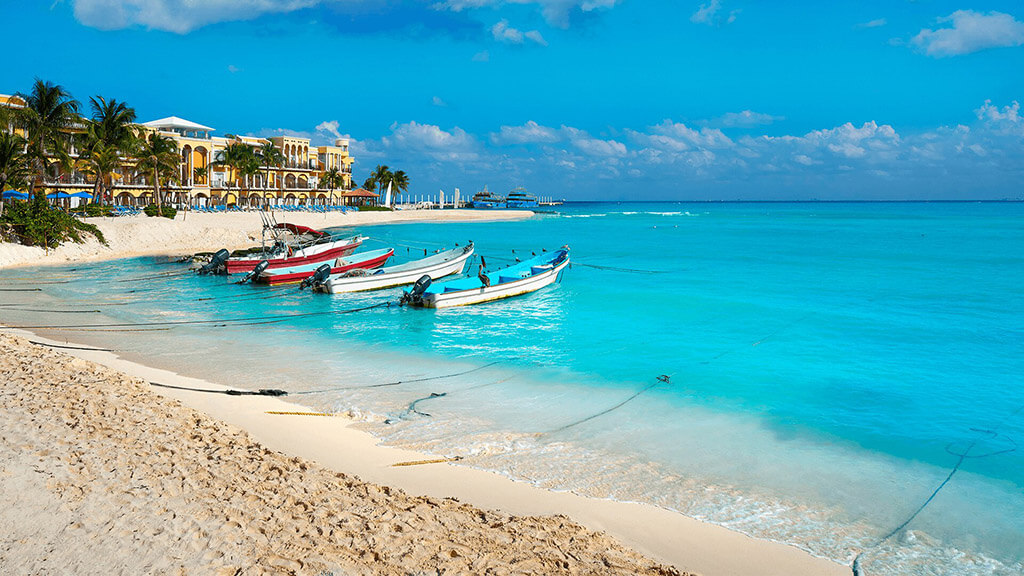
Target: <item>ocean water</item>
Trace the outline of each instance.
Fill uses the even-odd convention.
[[[578,203],[519,222],[386,225],[357,229],[373,239],[366,248],[396,247],[396,261],[414,259],[429,250],[473,240],[491,269],[532,252],[570,245],[574,263],[559,285],[528,296],[479,306],[433,311],[394,306],[344,312],[398,299],[400,290],[332,296],[231,284],[226,279],[186,275],[182,266],[154,258],[0,271],[0,323],[71,328],[39,330],[44,334],[114,348],[124,357],[237,386],[286,389],[298,400],[316,408],[351,411],[384,443],[465,457],[461,465],[490,469],[537,485],[605,498],[648,502],[849,564],[859,555],[863,574],[1024,574],[1024,445],[1024,281],[1024,204],[955,203],[827,204]],[[251,322],[168,325],[159,323],[252,317]],[[125,333],[94,324],[133,323]],[[41,292],[8,291],[31,285]]]

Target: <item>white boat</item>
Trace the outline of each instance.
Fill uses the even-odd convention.
[[[436,283],[427,278],[421,278],[410,292],[403,294],[403,302],[414,306],[437,308],[475,304],[519,295],[532,292],[559,281],[563,271],[570,263],[568,246],[503,269],[476,277],[471,277]]]
[[[375,290],[414,283],[425,275],[434,278],[440,278],[448,275],[462,273],[467,262],[474,252],[473,243],[452,249],[418,260],[398,265],[385,267],[372,271],[353,270],[349,272],[331,275],[325,282],[313,285],[313,290],[330,294]]]

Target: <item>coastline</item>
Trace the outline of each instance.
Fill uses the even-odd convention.
[[[519,517],[565,515],[589,529],[600,531],[656,561],[709,576],[727,576],[756,573],[763,574],[829,575],[850,574],[849,567],[816,557],[789,545],[757,539],[650,505],[593,499],[566,492],[556,492],[514,481],[498,474],[447,463],[394,467],[395,463],[434,460],[440,456],[381,446],[370,434],[353,428],[354,420],[341,416],[329,417],[267,414],[271,411],[305,413],[308,409],[278,398],[227,395],[151,387],[153,402],[166,406],[174,401],[247,432],[259,445],[286,455],[312,461],[333,471],[355,476],[379,486],[394,487],[414,495],[443,499],[452,497],[477,508],[498,510]],[[137,378],[187,388],[222,391],[226,387],[128,361],[106,351],[59,350],[67,354],[102,365]],[[32,340],[54,344],[61,343],[32,334]]]
[[[107,241],[107,247],[90,236],[81,244],[68,242],[53,250],[0,242],[0,268],[108,260],[141,256],[187,254],[224,248],[231,250],[259,245],[262,226],[259,215],[254,212],[213,214],[179,212],[174,219],[141,216],[84,218],[102,231]],[[463,209],[453,210],[419,210],[356,212],[340,213],[273,212],[279,222],[288,222],[316,228],[421,222],[476,222],[520,220],[535,216],[531,210],[500,210],[486,211]]]

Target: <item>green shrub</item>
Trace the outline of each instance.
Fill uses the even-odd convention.
[[[79,210],[83,212],[88,217],[110,216],[112,211],[112,207],[108,205],[102,205],[94,203],[90,203],[79,207]]]
[[[392,211],[392,209],[388,207],[382,206],[374,206],[369,205],[365,206],[359,206],[357,210],[361,212],[380,211]]]
[[[77,243],[83,242],[82,233],[90,234],[98,239],[101,243],[106,244],[102,232],[94,225],[83,222],[63,211],[49,205],[43,195],[37,194],[31,201],[17,202],[6,206],[0,219],[0,230],[5,238],[10,237],[25,245],[55,248],[67,240],[71,240]]]
[[[175,218],[177,212],[175,208],[165,205],[159,208],[154,203],[146,206],[143,210],[147,216],[154,217],[159,215],[171,219]]]

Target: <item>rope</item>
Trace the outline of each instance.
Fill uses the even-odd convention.
[[[29,340],[29,342],[36,345],[45,346],[52,348],[67,349],[76,350],[95,351],[114,352],[110,349],[100,348],[84,347],[65,345],[52,344],[34,341]]]
[[[656,378],[656,381],[643,388],[618,404],[607,409],[563,426],[546,432],[546,434],[553,434],[571,428],[602,416],[620,408],[638,397],[652,388],[662,383],[670,383],[671,375],[661,375]]]
[[[956,453],[950,450],[954,443],[947,444],[946,452],[959,457],[944,480],[940,483],[922,504],[916,508],[908,518],[883,536],[873,544],[862,550],[857,554],[851,566],[854,576],[861,576],[865,574],[860,565],[862,557],[870,551],[879,546],[905,529],[937,496],[940,492],[953,478],[966,460],[970,458],[977,459],[1012,452],[1018,448],[1016,442],[1009,438],[1013,446],[1008,449],[991,452],[977,456],[969,456],[970,452],[976,447],[980,439],[975,437],[962,453]],[[1024,403],[989,430],[985,429],[971,428],[972,431],[986,434],[994,438],[1001,436],[996,432],[1010,420],[1024,410]]]
[[[286,391],[275,389],[261,389],[256,391],[236,390],[232,389],[220,390],[214,390],[197,388],[183,387],[153,382],[149,382],[150,385],[162,388],[196,392],[220,394],[234,396],[270,396],[275,397],[288,395]]]

